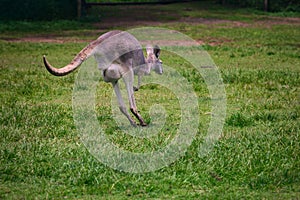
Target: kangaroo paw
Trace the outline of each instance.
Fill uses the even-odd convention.
[[[134,91],[138,91],[140,89],[134,86],[133,89]]]
[[[143,121],[144,122],[140,122],[140,126],[144,127],[149,125]]]

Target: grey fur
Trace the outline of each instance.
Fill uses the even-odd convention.
[[[110,31],[100,36],[97,40],[93,41],[79,52],[69,64],[62,68],[56,68],[50,65],[45,56],[43,58],[44,64],[47,70],[52,74],[56,76],[64,76],[70,73],[76,69],[88,58],[93,55],[97,61],[99,69],[102,71],[103,78],[105,82],[109,82],[112,84],[118,100],[120,110],[128,119],[133,126],[136,126],[136,123],[128,113],[121,94],[118,82],[119,79],[123,79],[126,87],[131,111],[139,121],[141,126],[145,126],[147,125],[139,113],[136,106],[133,90],[138,90],[141,84],[141,80],[144,75],[149,75],[152,68],[157,74],[162,74],[162,63],[159,58],[160,50],[158,46],[153,47],[149,46],[146,47],[147,55],[145,59],[142,48],[134,36],[127,32],[119,31]],[[133,87],[134,75],[138,75],[138,87]]]

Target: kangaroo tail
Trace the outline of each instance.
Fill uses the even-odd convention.
[[[43,57],[43,61],[46,68],[50,73],[56,76],[64,76],[70,73],[75,70],[88,58],[92,55],[93,55],[93,51],[97,45],[98,45],[104,41],[106,39],[117,34],[121,33],[121,31],[111,31],[109,32],[104,34],[94,41],[93,41],[81,50],[73,59],[69,64],[64,67],[60,68],[56,68],[51,65],[47,60],[45,54]]]

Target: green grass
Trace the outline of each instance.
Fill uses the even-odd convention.
[[[210,101],[208,92],[200,74],[194,71],[188,62],[168,52],[162,52],[161,57],[165,64],[173,67],[191,83],[197,96],[200,110],[200,123],[197,136],[185,155],[169,166],[154,172],[143,174],[131,174],[114,170],[100,163],[90,154],[81,141],[73,119],[72,100],[72,93],[77,72],[62,78],[51,76],[42,65],[42,55],[46,54],[54,66],[64,66],[86,43],[69,42],[62,44],[55,43],[13,42],[0,40],[0,163],[0,199],[7,199],[172,199],[298,199],[300,194],[300,157],[300,106],[299,101],[300,77],[299,24],[281,24],[266,26],[257,22],[269,18],[270,14],[254,13],[239,9],[232,17],[229,10],[211,5],[190,3],[183,6],[192,5],[192,11],[183,9],[174,16],[202,17],[241,21],[249,26],[232,27],[229,22],[214,24],[194,24],[175,22],[162,16],[164,22],[161,26],[180,31],[196,40],[201,40],[205,42],[204,48],[208,51],[219,68],[226,88],[227,100],[227,115],[223,132],[212,153],[204,157],[198,155],[200,146],[209,124]],[[174,135],[180,115],[178,102],[172,93],[158,85],[144,85],[136,95],[139,109],[148,122],[150,122],[149,107],[160,102],[169,114],[161,133],[152,140],[141,140],[126,136],[114,122],[110,105],[111,86],[100,81],[97,87],[96,108],[98,121],[104,125],[107,136],[123,147],[133,151],[141,151],[165,146]],[[0,38],[58,34],[63,38],[73,37],[77,39],[96,38],[93,33],[98,31],[93,22],[80,22],[64,21],[43,23],[39,22],[1,22]],[[163,12],[175,11],[181,4],[162,6]],[[122,29],[126,27],[115,27]]]

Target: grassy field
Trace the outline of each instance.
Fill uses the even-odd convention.
[[[203,199],[298,199],[300,195],[300,121],[300,37],[300,24],[299,13],[275,14],[268,14],[245,9],[238,9],[234,11],[213,4],[195,2],[191,3],[144,7],[113,7],[95,8],[89,11],[89,16],[81,21],[35,22],[0,22],[0,146],[0,199]],[[166,65],[171,66],[191,83],[198,98],[200,121],[196,137],[184,156],[169,166],[154,172],[138,174],[131,174],[112,169],[102,164],[90,154],[81,141],[73,119],[72,99],[73,89],[78,72],[60,78],[50,75],[42,65],[42,55],[46,54],[54,66],[62,66],[69,62],[78,51],[100,34],[112,29],[126,29],[140,26],[158,26],[179,31],[198,41],[211,56],[221,72],[227,95],[227,115],[222,134],[215,146],[214,151],[204,157],[199,157],[199,148],[207,131],[210,119],[210,97],[201,75],[193,69],[189,63],[169,52],[162,52],[161,58]],[[107,137],[125,149],[138,152],[163,147],[175,136],[180,120],[180,106],[174,94],[158,85],[152,84],[143,86],[136,94],[137,102],[142,115],[150,122],[149,108],[153,105],[160,104],[168,115],[166,122],[158,135],[151,140],[125,136],[114,121],[110,100],[113,87],[100,81],[97,86],[96,101],[97,120],[104,126]],[[137,21],[134,17],[139,15],[143,16]]]

